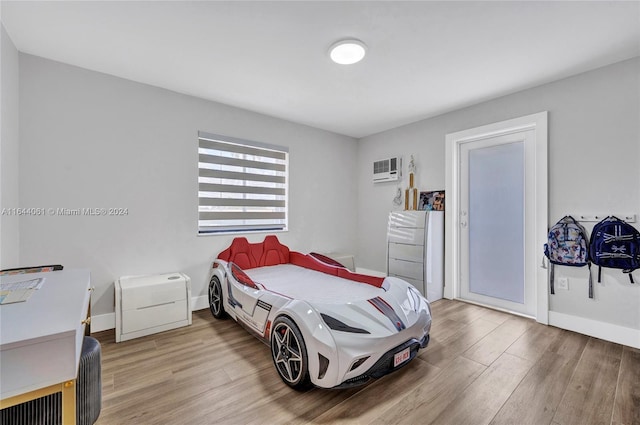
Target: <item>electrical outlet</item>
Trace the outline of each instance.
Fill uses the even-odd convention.
[[[568,290],[569,288],[568,278],[564,277],[558,279],[557,288],[560,289]]]

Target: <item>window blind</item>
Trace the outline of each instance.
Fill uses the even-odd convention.
[[[207,234],[229,232],[271,231],[287,230],[288,163],[288,148],[224,136],[199,132],[198,221],[199,234]]]

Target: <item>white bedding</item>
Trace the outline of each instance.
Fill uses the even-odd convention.
[[[280,264],[282,265],[269,266],[243,270],[253,281],[264,285],[267,289],[295,299],[304,300],[311,302],[333,304],[339,304],[370,299],[380,295],[384,290],[368,284],[353,281],[290,264]]]

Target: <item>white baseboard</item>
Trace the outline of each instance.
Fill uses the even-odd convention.
[[[93,333],[102,331],[106,330],[115,329],[115,312],[111,313],[96,315],[92,315],[91,320],[91,332]],[[192,297],[192,311],[195,311],[209,308],[208,296],[204,295],[205,296]]]
[[[640,330],[585,318],[552,311],[549,311],[549,324],[564,329],[580,333],[608,341],[640,349]]]
[[[195,311],[209,308],[209,305],[208,296],[206,295],[196,297],[192,297],[192,311]]]

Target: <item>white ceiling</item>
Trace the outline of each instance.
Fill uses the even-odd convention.
[[[31,2],[2,0],[2,22],[19,51],[62,62],[355,137],[361,137],[640,55],[640,2],[593,1],[583,2],[430,2],[424,1],[398,2],[328,1],[306,2],[133,1]],[[326,51],[337,39],[354,36],[368,44],[368,56],[360,63],[349,66],[332,64]]]

